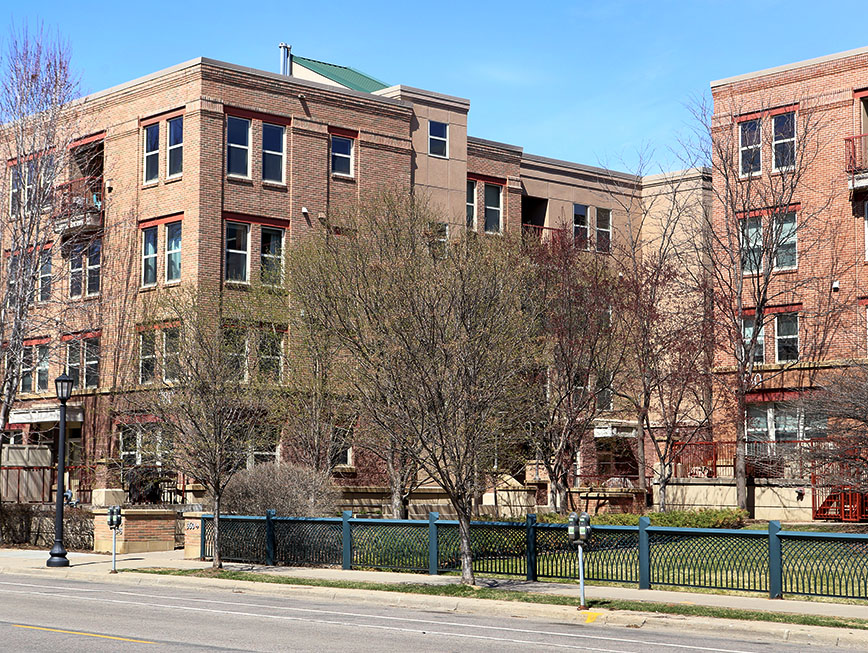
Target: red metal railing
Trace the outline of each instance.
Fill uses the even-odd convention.
[[[565,234],[565,230],[561,228],[550,227],[523,223],[521,226],[523,238],[529,241],[539,243],[546,243],[558,238],[563,238]]]
[[[103,177],[82,177],[56,186],[54,190],[53,207],[53,213],[57,221],[61,223],[72,223],[78,220],[82,220],[89,215],[99,215],[102,211]]]
[[[745,454],[747,475],[754,478],[771,478],[808,479],[811,474],[811,451],[817,441],[809,440],[790,440],[786,441],[746,441],[745,446]],[[678,442],[674,444],[675,450],[679,452],[674,461],[674,476],[684,478],[734,478],[736,443],[732,441],[704,441],[688,443]]]
[[[57,476],[55,466],[2,466],[0,470],[0,498],[3,502],[26,503],[54,503]],[[65,488],[72,491],[72,499],[80,503],[91,503],[95,468],[87,465],[66,466]]]
[[[854,174],[868,170],[866,163],[868,160],[868,133],[845,138],[845,166],[847,174]]]

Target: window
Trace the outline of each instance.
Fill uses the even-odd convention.
[[[263,227],[261,231],[261,246],[260,269],[261,282],[266,285],[279,286],[283,281],[283,248],[284,230]]]
[[[283,336],[279,333],[271,331],[261,333],[259,337],[258,347],[259,363],[259,371],[263,378],[270,381],[280,382],[282,375],[282,360]]]
[[[141,384],[146,384],[151,383],[155,380],[156,362],[156,332],[152,330],[140,334],[140,361],[139,359],[140,371],[139,380]]]
[[[740,132],[740,175],[748,175],[761,172],[761,124],[759,119],[755,119],[742,122],[739,126]]]
[[[748,363],[750,360],[750,355],[748,350],[754,333],[755,325],[755,317],[744,317],[742,321],[743,325],[743,336],[745,352],[745,358]],[[762,325],[756,337],[755,346],[753,352],[753,362],[756,364],[764,364],[764,325]]]
[[[613,407],[613,396],[612,383],[613,379],[611,373],[605,372],[601,372],[597,379],[596,400],[598,409],[604,411],[610,411]]]
[[[789,212],[775,217],[775,239],[777,244],[775,260],[775,268],[782,269],[789,269],[797,267],[797,235],[796,214],[793,212]]]
[[[446,158],[448,157],[448,124],[429,120],[429,155]]]
[[[180,327],[171,327],[163,330],[163,380],[169,382],[173,382],[179,380],[180,370]]]
[[[225,236],[225,281],[248,283],[249,246],[249,224],[227,222]]]
[[[595,246],[597,252],[606,253],[610,252],[611,242],[611,209],[606,209],[596,208],[596,223]]]
[[[769,426],[767,412],[767,407],[764,405],[749,405],[747,409],[747,420],[746,439],[749,441],[765,441],[770,439],[769,434]]]
[[[76,389],[80,387],[81,355],[81,340],[72,340],[67,342],[66,349],[66,374],[73,379],[73,388]]]
[[[99,375],[100,343],[99,338],[86,338],[82,340],[84,357],[85,374],[84,375],[84,384],[86,388],[96,388],[99,384]]]
[[[167,172],[167,177],[170,178],[181,176],[183,169],[183,115],[167,121],[168,141]]]
[[[89,296],[94,296],[100,293],[101,249],[101,242],[98,238],[89,244],[86,249],[82,243],[73,245],[70,252],[70,274],[69,297],[74,298],[81,297],[83,293]]]
[[[795,409],[785,404],[769,402],[747,405],[747,439],[749,443],[776,442],[783,442],[821,438],[827,437],[827,417],[820,415],[808,415],[799,409]],[[767,458],[776,454],[784,453],[784,449],[753,445],[748,447],[747,455],[754,458],[754,464],[761,463],[756,457]]]
[[[181,276],[181,254],[182,222],[174,222],[166,225],[165,279],[167,283],[179,281]]]
[[[340,448],[335,457],[335,466],[353,466],[353,451],[351,446],[345,445]]]
[[[249,141],[250,131],[250,120],[232,116],[227,116],[227,174],[245,177],[249,177],[250,145]]]
[[[476,231],[476,182],[472,180],[468,180],[466,186],[466,228],[472,230]],[[866,243],[868,243],[868,227],[866,227]],[[868,260],[868,254],[866,254],[866,260]],[[868,252],[868,248],[866,248],[866,252]]]
[[[38,281],[39,285],[38,292],[39,301],[45,302],[50,300],[52,280],[52,260],[50,251],[43,251],[40,255],[39,277]]]
[[[159,123],[155,123],[144,127],[144,161],[143,165],[144,175],[144,183],[148,183],[157,182],[159,175]]]
[[[756,216],[743,219],[742,224],[742,268],[744,273],[756,273],[761,272],[763,259],[762,235],[762,221],[761,217]]]
[[[788,313],[776,315],[776,348],[777,362],[789,362],[798,361],[799,357],[799,344],[798,313]]]
[[[44,392],[48,390],[48,379],[49,349],[48,345],[23,346],[22,355],[20,392],[25,393]]]
[[[35,188],[38,176],[37,165],[36,161],[30,161],[25,164],[23,163],[15,165],[10,168],[11,181],[10,200],[10,206],[11,212],[14,216],[23,209],[25,212],[34,210],[33,202],[37,200],[37,194]]]
[[[432,255],[434,259],[445,259],[448,254],[449,228],[448,223],[440,222],[430,222],[431,238],[429,246]]]
[[[119,445],[120,457],[123,464],[129,466],[140,465],[144,463],[160,464],[161,458],[161,435],[158,425],[152,422],[141,423],[124,425],[119,432]]]
[[[247,367],[248,351],[247,334],[244,330],[235,328],[225,328],[223,331],[223,349],[227,370],[241,379],[246,381],[247,375]]]
[[[265,123],[262,124],[262,172],[263,180],[279,183],[284,183],[284,127]]]
[[[349,138],[333,135],[331,137],[331,165],[332,173],[340,175],[349,176],[353,176],[353,140]]]
[[[588,206],[580,204],[574,204],[573,232],[573,236],[576,247],[586,250],[589,248],[588,213]]]
[[[158,227],[143,229],[142,259],[142,286],[151,286],[156,284],[157,276],[157,249]]]
[[[773,170],[777,171],[782,170],[793,169],[795,162],[795,112],[791,112],[774,116],[773,121]]]
[[[498,185],[485,184],[484,188],[485,214],[485,231],[488,233],[501,233],[501,201],[502,187]]]

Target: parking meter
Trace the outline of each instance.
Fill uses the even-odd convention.
[[[121,507],[116,505],[117,506],[110,506],[107,511],[107,524],[112,531],[112,568],[110,573],[117,573],[116,566],[117,534],[122,522]]]
[[[584,549],[591,537],[592,529],[589,513],[583,512],[579,515],[574,512],[570,514],[568,524],[568,537],[570,544],[576,545],[578,549],[580,585],[580,610],[587,609],[586,604],[584,586]]]

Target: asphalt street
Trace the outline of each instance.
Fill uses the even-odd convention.
[[[487,617],[336,601],[323,602],[217,589],[211,590],[158,587],[121,587],[109,584],[2,574],[0,578],[0,649],[6,651],[179,651],[223,650],[242,651],[347,651],[381,652],[462,651],[486,652],[564,650],[628,653],[653,651],[687,653],[697,652],[732,653],[819,651],[821,647],[795,646],[776,641],[733,639],[724,634],[711,638],[686,632],[658,631],[586,624],[559,624],[514,617]]]

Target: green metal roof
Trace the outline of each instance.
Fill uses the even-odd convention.
[[[390,86],[353,68],[328,63],[292,55],[292,62],[299,64],[335,82],[353,90],[370,93],[381,90]]]

